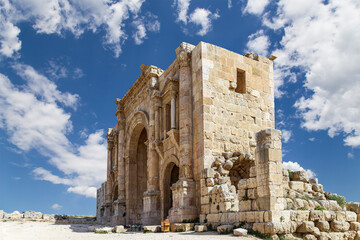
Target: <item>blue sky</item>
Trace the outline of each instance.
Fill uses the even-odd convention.
[[[7,212],[33,210],[49,213],[94,214],[96,205],[95,192],[106,176],[106,129],[116,124],[114,99],[122,97],[140,74],[140,64],[154,65],[166,69],[175,58],[175,49],[184,41],[195,45],[202,40],[241,54],[252,52],[266,56],[276,55],[274,75],[276,88],[276,127],[283,131],[284,166],[293,169],[305,169],[325,186],[325,190],[344,195],[351,201],[360,201],[360,93],[360,2],[355,0],[322,1],[318,0],[281,0],[277,1],[261,0],[151,0],[124,0],[120,1],[100,0],[0,0],[0,208]]]

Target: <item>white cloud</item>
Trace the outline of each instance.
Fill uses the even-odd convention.
[[[248,0],[247,4],[244,10],[244,12],[246,12],[252,14],[258,15],[262,14],[265,8],[269,3],[269,0]]]
[[[177,5],[177,15],[178,13],[177,20],[175,21],[180,22],[184,22],[182,23],[187,24],[188,20],[188,11],[190,4],[190,0],[175,0],[174,3],[174,5]]]
[[[72,107],[77,106],[79,99],[76,94],[60,92],[55,84],[28,65],[17,64],[14,68],[26,83],[20,87],[16,86],[5,76],[0,73],[0,123],[0,127],[4,129],[9,136],[9,141],[23,151],[36,150],[45,157],[49,159],[49,163],[57,169],[58,173],[54,174],[42,167],[35,168],[33,172],[38,179],[49,181],[55,184],[63,184],[69,186],[68,191],[82,194],[89,197],[95,197],[96,193],[96,187],[100,185],[105,179],[106,175],[106,143],[101,130],[86,136],[85,144],[78,146],[74,146],[69,140],[66,135],[72,131],[72,124],[70,120],[71,114],[61,107],[61,105]],[[82,191],[75,191],[72,189],[79,189],[81,187]]]
[[[281,130],[282,132],[282,138],[284,143],[287,143],[290,139],[292,135],[292,131],[290,130],[283,129]]]
[[[196,8],[189,16],[188,13],[190,4],[190,0],[175,0],[173,6],[174,7],[175,5],[176,9],[177,17],[176,22],[180,22],[184,24],[186,26],[190,23],[194,24],[195,25],[200,26],[200,30],[196,33],[201,36],[207,35],[206,34],[211,30],[212,26],[212,21],[220,17],[220,15],[216,12],[212,13],[210,10],[202,8]],[[183,30],[186,34],[188,33],[188,29],[184,28]],[[227,3],[231,5],[231,1]]]
[[[21,30],[16,26],[23,22],[30,22],[38,34],[51,34],[64,35],[65,32],[71,32],[75,37],[79,37],[86,31],[100,32],[105,29],[104,46],[114,51],[115,56],[118,57],[121,52],[121,47],[127,38],[124,28],[128,19],[137,19],[144,0],[123,0],[119,1],[97,0],[89,0],[85,1],[75,0],[29,0],[25,1],[19,0],[14,0],[10,2],[7,0],[0,0],[0,17],[2,20],[0,24],[0,54],[10,57],[21,48],[21,42],[18,37]]]
[[[308,175],[309,178],[313,178],[317,176],[316,175],[312,170],[308,169],[306,170],[302,167],[301,167],[299,163],[295,162],[287,161],[289,162],[283,162],[283,168],[286,169],[293,171],[306,171]]]
[[[252,33],[249,37],[248,36],[249,40],[246,45],[247,49],[247,51],[264,56],[267,56],[268,54],[268,49],[270,45],[269,37],[265,35],[263,30],[260,30],[253,34]]]
[[[232,8],[232,0],[228,0],[228,8]]]
[[[203,36],[207,34],[211,29],[212,27],[212,20],[219,18],[219,14],[217,13],[213,13],[206,9],[202,8],[196,8],[189,18],[189,22],[191,22],[197,25],[200,25],[201,27],[197,34],[201,36]]]
[[[139,45],[143,43],[144,39],[148,38],[147,37],[147,31],[155,32],[159,32],[160,30],[160,23],[155,15],[149,13],[144,17],[140,18],[134,21],[133,24],[134,25],[136,29],[133,35],[134,40],[135,44]]]
[[[347,154],[347,158],[352,159],[354,159],[354,154],[350,152]]]
[[[313,136],[312,138],[309,138],[309,141],[314,142],[316,140]]]
[[[51,207],[52,209],[57,211],[62,209],[62,206],[57,203],[53,204]]]
[[[335,0],[326,1],[318,0],[306,0],[302,1],[290,0],[281,0],[275,4],[276,17],[270,18],[269,12],[262,16],[263,24],[278,33],[283,33],[278,49],[272,52],[277,57],[275,75],[278,96],[283,93],[281,87],[286,83],[296,81],[296,72],[304,74],[305,78],[304,87],[310,94],[299,98],[294,106],[298,109],[303,121],[302,126],[309,130],[327,130],[331,138],[343,132],[345,145],[355,147],[360,145],[360,107],[360,69],[359,65],[360,59],[360,27],[360,2],[355,0],[345,0],[341,1]],[[280,27],[284,31],[277,31]]]

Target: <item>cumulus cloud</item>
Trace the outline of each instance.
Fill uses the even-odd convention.
[[[302,1],[290,0],[281,0],[273,4],[276,14],[272,18],[270,13],[266,13],[261,16],[264,26],[278,34],[282,34],[282,38],[273,54],[278,57],[276,61],[275,80],[277,88],[277,96],[281,96],[284,90],[282,90],[285,83],[296,82],[297,73],[305,76],[304,87],[308,94],[298,99],[294,105],[298,110],[303,120],[302,125],[307,130],[327,130],[330,138],[343,133],[345,145],[355,147],[360,146],[360,107],[360,94],[360,68],[358,62],[360,62],[360,27],[360,2],[355,0],[346,0],[342,1],[332,0],[328,1],[316,0],[306,0]]]
[[[173,6],[177,7],[176,8],[177,17],[176,22],[180,22],[184,24],[185,26],[191,23],[195,25],[200,26],[200,30],[197,33],[198,35],[203,36],[205,35],[211,30],[212,26],[212,21],[215,20],[221,16],[216,12],[214,12],[214,13],[207,9],[201,8],[196,8],[189,16],[188,13],[190,4],[190,0],[175,0]],[[187,30],[184,29],[184,32],[187,33]],[[231,0],[230,3],[231,5]]]
[[[51,34],[64,35],[65,32],[70,32],[76,37],[80,37],[85,31],[100,32],[104,30],[105,34],[103,42],[105,47],[113,51],[117,58],[121,52],[121,48],[128,35],[124,29],[127,20],[135,19],[139,18],[139,14],[144,0],[123,0],[119,1],[97,0],[80,1],[76,0],[52,0],[48,1],[42,0],[27,0],[29,1],[15,0],[11,1],[7,0],[0,0],[0,17],[2,20],[0,24],[0,54],[10,57],[21,48],[21,42],[19,39],[20,28],[16,26],[23,22],[27,22],[31,23],[34,30],[40,34]]]
[[[49,159],[49,163],[57,169],[56,174],[39,166],[32,171],[37,179],[49,181],[55,184],[63,184],[69,186],[68,191],[82,194],[88,197],[95,197],[96,193],[96,187],[100,185],[105,179],[106,169],[106,142],[104,138],[102,129],[86,136],[84,145],[77,146],[73,145],[69,140],[66,135],[72,131],[71,114],[66,111],[66,107],[75,109],[79,101],[78,95],[59,91],[54,83],[44,76],[40,74],[30,66],[22,64],[16,64],[14,67],[18,75],[26,82],[20,87],[15,85],[4,75],[0,74],[0,127],[4,129],[9,136],[9,141],[23,151],[36,150],[45,157]]]
[[[267,56],[268,54],[268,49],[270,45],[270,41],[268,36],[265,35],[263,30],[260,30],[253,34],[252,34],[248,37],[249,39],[246,46],[247,47],[247,51],[264,56]]]
[[[290,139],[292,135],[292,131],[290,130],[283,129],[281,130],[282,134],[282,139],[284,143],[287,143]]]
[[[57,203],[53,204],[51,207],[52,209],[57,211],[62,209],[62,206]]]
[[[308,175],[309,178],[313,178],[317,176],[316,175],[313,171],[309,169],[305,169],[302,167],[301,167],[299,163],[295,162],[287,161],[289,162],[283,162],[283,168],[286,169],[293,171],[306,171]]]
[[[265,8],[269,3],[269,0],[248,0],[247,3],[246,7],[244,8],[244,12],[246,12],[252,14],[258,15],[262,14]]]
[[[213,13],[206,9],[202,8],[196,8],[192,14],[190,16],[189,21],[197,25],[201,26],[201,28],[197,33],[198,35],[203,36],[207,34],[211,29],[212,25],[212,20],[219,18],[219,14],[217,13]]]

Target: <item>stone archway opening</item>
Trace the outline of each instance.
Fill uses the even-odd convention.
[[[148,141],[146,129],[144,127],[138,131],[134,133],[132,144],[130,153],[129,174],[129,211],[129,224],[141,224],[141,216],[143,209],[143,197],[144,193],[147,189],[147,141]],[[138,135],[137,142],[136,140],[137,134]]]
[[[179,167],[174,163],[172,162],[168,164],[168,165],[165,172],[164,183],[164,214],[163,219],[164,219],[168,218],[169,214],[169,210],[173,207],[173,202],[172,191],[170,187],[179,180]]]

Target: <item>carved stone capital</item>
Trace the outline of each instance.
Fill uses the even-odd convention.
[[[191,53],[184,51],[182,51],[177,54],[177,59],[180,66],[181,67],[189,67],[190,65],[191,57]]]

